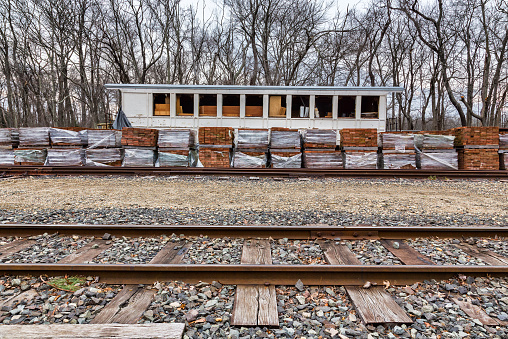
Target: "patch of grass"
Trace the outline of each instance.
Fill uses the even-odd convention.
[[[431,180],[437,180],[438,179],[437,176],[429,176],[428,179]]]
[[[83,287],[86,282],[86,277],[76,276],[72,276],[70,277],[66,276],[64,277],[60,277],[54,278],[48,281],[47,283],[48,285],[58,289],[70,292],[74,292]]]

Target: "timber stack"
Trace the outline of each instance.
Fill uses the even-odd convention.
[[[420,157],[420,168],[426,170],[458,170],[458,155],[454,147],[455,136],[449,131],[440,131],[443,133],[437,134],[433,131],[431,132],[425,132],[414,137],[421,140],[421,149],[419,153]],[[417,140],[417,145],[420,143]]]
[[[14,153],[12,149],[13,148],[12,143],[12,133],[11,129],[6,128],[4,129],[0,129],[0,165],[14,165]]]
[[[59,128],[49,128],[49,134],[52,147],[47,150],[47,156],[46,161],[49,166],[83,166],[85,163],[85,153],[83,147],[83,131],[76,131]]]
[[[14,160],[16,165],[31,165],[38,166],[46,164],[47,156],[47,151],[50,146],[49,128],[45,127],[38,127],[30,128],[19,128],[17,132],[19,140],[18,148],[14,149]]]
[[[203,167],[222,168],[230,168],[231,152],[234,139],[234,132],[233,128],[225,127],[203,127],[199,129],[198,135],[199,147],[199,160]]]
[[[303,162],[305,168],[321,168],[340,169],[344,168],[343,164],[343,160],[341,152],[336,150],[337,135],[335,130],[321,129],[309,129],[305,131],[303,147],[304,147],[303,154]]]
[[[417,169],[416,161],[415,138],[414,133],[381,133],[382,155],[382,168],[387,169]]]
[[[452,129],[455,135],[455,144],[458,154],[458,168],[461,170],[496,170],[500,168],[499,163],[499,127],[461,127],[459,128]]]
[[[279,128],[272,128],[270,132],[270,167],[275,168],[302,168],[301,138],[300,134],[297,129]]]
[[[122,165],[124,155],[124,151],[121,146],[122,131],[116,130],[95,130],[87,130],[88,147],[85,152],[86,156],[86,166],[113,166],[117,167]]]
[[[235,168],[267,168],[267,158],[269,142],[269,129],[238,129],[238,136],[236,142],[236,147],[234,151],[233,164]]]
[[[194,131],[187,129],[164,129],[159,130],[158,139],[158,161],[160,167],[191,167],[195,166],[197,154],[196,153],[195,136]]]
[[[500,131],[499,138],[499,151],[500,169],[506,170],[508,166],[508,131],[504,130],[506,131]]]
[[[344,129],[340,130],[340,143],[344,156],[344,164],[346,169],[376,169],[378,166],[378,138],[377,129],[359,129],[352,128],[348,129]]]
[[[156,158],[156,151],[158,135],[158,130],[154,129],[128,128],[124,127],[122,130],[122,136],[121,143],[124,149],[124,155],[123,166],[137,166],[150,167],[154,166]]]

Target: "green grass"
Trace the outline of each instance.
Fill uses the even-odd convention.
[[[66,276],[64,277],[53,278],[47,282],[48,285],[61,290],[72,292],[74,292],[83,287],[86,281],[86,277],[74,276],[69,277]]]

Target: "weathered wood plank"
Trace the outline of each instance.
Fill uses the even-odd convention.
[[[458,296],[450,296],[451,300],[455,302],[469,317],[479,320],[482,324],[490,326],[495,326],[500,325],[499,321],[491,317],[480,307],[472,304],[470,300],[467,298],[460,300]]]
[[[241,264],[267,264],[271,265],[272,263],[270,244],[269,239],[260,239],[256,240],[248,240],[244,242],[242,253]]]
[[[31,246],[36,242],[32,240],[20,239],[19,240],[15,240],[5,245],[1,246],[0,247],[0,259],[3,259],[15,253],[23,250]]]
[[[381,244],[388,250],[402,261],[406,265],[434,265],[435,263],[425,256],[413,248],[403,241],[399,240],[384,239],[380,240]],[[394,241],[399,243],[399,248],[394,248],[393,245]]]
[[[166,339],[178,339],[182,338],[185,325],[184,323],[155,323],[153,324],[137,324],[133,325],[119,324],[77,324],[73,325],[69,324],[31,325],[0,325],[0,338],[8,338],[17,339],[34,338],[47,339],[51,338],[55,339],[66,338],[90,338],[141,339],[155,338]]]
[[[508,265],[508,258],[505,257],[487,249],[481,249],[475,246],[469,245],[470,244],[461,243],[461,244],[454,245],[468,254],[472,256],[482,260],[490,265],[497,266]]]
[[[359,315],[366,324],[403,323],[412,323],[411,318],[406,313],[393,299],[387,292],[385,292],[383,287],[372,287],[367,289],[357,286],[346,286],[346,289]]]
[[[276,293],[275,286],[272,285],[268,286],[258,285],[258,302],[259,306],[258,313],[258,326],[279,326],[279,321],[277,307]]]
[[[259,294],[257,285],[238,285],[236,289],[234,305],[231,322],[231,325],[236,326],[257,326],[258,322],[258,309],[259,311],[258,302]]]
[[[188,248],[184,246],[186,241],[182,241],[177,243],[169,242],[164,246],[150,262],[150,264],[179,264],[183,258]]]
[[[65,257],[57,263],[63,264],[84,263],[90,261],[102,252],[108,248],[112,246],[112,242],[106,244],[107,241],[100,239],[95,239],[89,243],[81,248]]]
[[[27,301],[32,299],[36,297],[38,293],[37,292],[37,291],[33,289],[29,289],[29,290],[23,292],[19,294],[12,296],[4,301],[0,301],[0,309],[5,306],[11,306],[17,303],[19,303],[23,301]]]
[[[323,250],[326,258],[328,262],[332,265],[361,265],[361,262],[356,256],[346,245],[336,244],[332,241],[320,240],[318,242],[320,246]]]

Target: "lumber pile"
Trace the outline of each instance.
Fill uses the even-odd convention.
[[[248,117],[263,117],[263,106],[245,106],[245,116]]]
[[[217,116],[217,106],[208,106],[204,105],[206,106],[199,106],[199,116],[208,116],[213,117]]]
[[[234,139],[234,129],[227,127],[204,127],[199,129],[198,133],[199,147],[199,160],[204,167],[223,168],[230,168],[230,155]]]
[[[236,168],[267,168],[267,155],[269,143],[269,129],[238,129],[238,134],[233,159],[233,166]]]
[[[12,131],[10,128],[0,128],[0,149],[11,149],[13,148]]]
[[[343,160],[341,152],[335,150],[336,146],[337,135],[335,130],[321,129],[309,129],[305,131],[303,142],[304,147],[303,156],[303,164],[305,168],[343,168]]]
[[[19,147],[23,148],[40,147],[50,147],[49,128],[47,127],[28,127],[26,128],[19,128],[18,132],[19,134]]]
[[[458,168],[462,170],[496,170],[500,168],[499,159],[499,127],[461,127],[459,128],[452,129],[455,135],[455,144],[458,154]]]
[[[223,106],[222,109],[222,116],[227,117],[239,117],[240,115],[240,106]]]
[[[506,170],[508,166],[508,132],[500,132],[499,137],[499,153],[500,169]]]
[[[159,166],[164,167],[185,167],[194,166],[196,161],[195,142],[195,136],[194,131],[187,129],[164,129],[159,131],[158,144],[158,158]]]
[[[13,165],[15,164],[15,160],[14,153],[12,149],[0,149],[0,165],[4,165],[6,166]]]
[[[119,148],[96,148],[94,149],[86,149],[85,153],[86,157],[86,166],[121,166],[123,159],[123,149]]]
[[[118,148],[122,146],[121,140],[122,138],[122,131],[116,130],[106,130],[90,129],[86,131],[88,148]]]
[[[297,129],[277,128],[272,128],[270,132],[270,167],[275,168],[302,168],[301,140],[299,131]]]
[[[195,150],[189,149],[159,149],[158,156],[159,167],[195,167],[197,160],[197,155]]]
[[[128,148],[124,150],[124,157],[123,161],[122,166],[127,167],[132,166],[149,167],[153,167],[155,164],[155,150],[150,149],[134,148]]]
[[[46,164],[49,166],[83,166],[85,163],[85,153],[84,149],[80,148],[51,148],[47,150]]]
[[[140,147],[156,147],[158,138],[158,130],[154,129],[131,128],[125,127],[122,130],[122,134],[121,143],[123,146]]]
[[[352,129],[344,129],[340,130],[340,143],[344,153],[344,167],[347,169],[376,169],[378,166],[378,156],[377,152],[378,148],[378,138],[377,129]]]
[[[304,135],[304,148],[307,149],[311,148],[322,149],[335,149],[337,139],[337,135],[335,130],[323,129],[307,129]]]
[[[76,131],[68,129],[54,128],[50,128],[49,131],[51,143],[52,147],[56,148],[59,147],[65,147],[69,146],[75,148],[83,145],[84,137],[81,136],[86,134],[82,131]]]
[[[21,149],[19,148],[14,150],[14,157],[15,165],[21,165],[40,166],[44,165],[46,161],[47,153],[47,149]]]
[[[415,145],[415,136],[411,133],[381,133],[382,155],[382,168],[387,169],[417,169],[416,158],[417,160]]]
[[[154,115],[155,116],[169,116],[170,114],[170,108],[169,97],[166,97],[165,100],[169,102],[162,104],[155,104]]]
[[[424,134],[416,136],[421,140],[421,152],[419,153],[420,159],[420,168],[427,170],[458,170],[458,154],[454,148],[455,136],[453,135],[446,135],[446,133],[442,133],[440,134]]]

